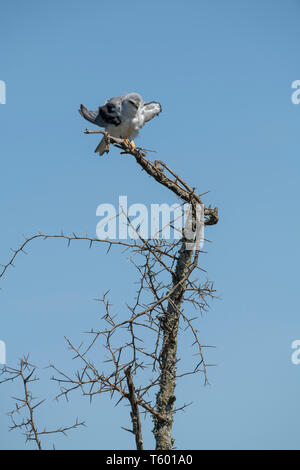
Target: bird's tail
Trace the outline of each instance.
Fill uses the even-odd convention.
[[[100,157],[101,156],[105,153],[106,149],[106,141],[104,136],[98,145],[95,150],[95,153],[99,153]]]

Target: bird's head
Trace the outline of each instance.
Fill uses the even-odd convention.
[[[135,93],[130,93],[126,95],[125,95],[123,100],[122,103],[122,107],[125,112],[128,116],[135,116],[136,114],[143,102],[142,98],[139,94]]]

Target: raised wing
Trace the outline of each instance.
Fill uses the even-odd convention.
[[[143,105],[142,112],[143,113],[145,122],[147,122],[154,118],[155,116],[159,114],[162,110],[160,103],[156,102],[153,101],[153,102],[146,103]]]
[[[98,111],[95,111],[89,110],[81,104],[80,107],[80,109],[78,110],[82,117],[83,117],[90,122],[91,122],[94,124],[104,128],[106,127],[106,123],[105,122],[101,116],[98,109]]]
[[[106,102],[103,106],[99,107],[97,111],[88,110],[87,108],[82,105],[80,105],[79,113],[87,120],[100,127],[106,128],[109,125],[113,125],[118,126],[121,122],[120,114],[121,100],[118,96],[117,98],[112,98]]]

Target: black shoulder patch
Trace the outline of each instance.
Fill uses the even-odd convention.
[[[113,125],[118,126],[121,122],[121,120],[118,112],[116,108],[113,104],[108,102],[108,103],[103,106],[99,107],[99,113],[102,119],[106,122]]]

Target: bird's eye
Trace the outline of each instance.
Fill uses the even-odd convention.
[[[129,101],[137,110],[138,108],[138,107],[134,101],[130,100]]]

